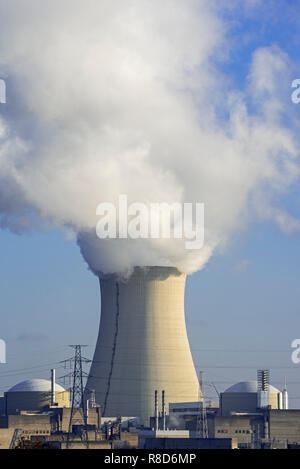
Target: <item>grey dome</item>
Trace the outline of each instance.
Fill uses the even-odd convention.
[[[233,385],[224,391],[226,393],[257,393],[257,381],[252,380],[254,381],[245,381],[239,382]],[[272,393],[277,393],[281,392],[278,389],[271,385],[269,385],[269,391]]]
[[[51,382],[50,380],[40,379],[30,379],[21,382],[15,385],[6,392],[50,392],[51,390]],[[64,392],[65,390],[63,387],[56,383],[55,386],[55,391],[58,392]]]

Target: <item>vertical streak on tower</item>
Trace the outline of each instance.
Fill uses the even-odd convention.
[[[113,346],[111,360],[110,369],[108,379],[107,387],[103,406],[102,415],[105,416],[107,404],[107,400],[109,395],[113,370],[116,351],[118,333],[119,323],[119,316],[120,312],[119,303],[119,285],[120,284],[116,283],[116,313],[115,330]]]
[[[153,395],[156,389],[160,393],[165,390],[167,398],[166,406],[169,402],[198,401],[198,389],[199,385],[188,342],[184,313],[184,296],[186,276],[173,267],[148,267],[146,268],[136,268],[128,281],[121,281],[114,275],[104,277],[100,279],[101,291],[101,317],[99,335],[86,389],[95,389],[97,402],[102,406],[106,416],[140,416],[144,425],[149,425],[149,417],[154,415]]]

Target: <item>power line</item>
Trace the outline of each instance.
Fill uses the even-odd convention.
[[[21,356],[22,357],[30,355],[36,355],[36,354],[41,352],[41,351],[45,352],[46,355],[56,353],[59,351],[66,350],[67,348],[65,345],[64,347],[60,347],[53,349],[48,350],[46,353],[45,348],[40,348],[35,350],[25,351],[19,352],[21,353],[12,354],[8,352],[7,353],[9,359],[10,359]]]
[[[16,375],[22,374],[26,374],[31,371],[42,371],[49,370],[48,366],[49,367],[50,367],[54,365],[57,365],[61,362],[53,362],[51,363],[33,366],[32,367],[24,368],[16,370],[7,371],[6,373],[2,373],[0,374],[0,378],[9,377]],[[47,368],[40,369],[43,367],[44,367],[47,366]]]
[[[237,353],[284,353],[291,352],[291,348],[283,349],[229,349],[207,348],[197,348],[190,345],[191,352],[204,352]],[[153,350],[157,350],[161,351],[165,350],[176,351],[180,349],[177,347],[172,348],[168,347],[152,347]],[[129,345],[123,346],[118,346],[118,349],[127,350],[139,350],[138,347],[133,346]],[[111,346],[105,345],[101,345],[101,348],[111,348]],[[87,347],[92,347],[91,345]]]

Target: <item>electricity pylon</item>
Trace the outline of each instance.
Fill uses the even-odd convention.
[[[70,364],[74,363],[73,371],[64,377],[68,376],[72,378],[72,383],[71,394],[72,392],[71,408],[67,441],[67,448],[69,448],[71,436],[73,432],[73,425],[81,425],[80,438],[88,449],[89,445],[88,439],[87,405],[84,398],[83,379],[88,374],[83,371],[82,364],[90,362],[90,361],[82,356],[81,350],[84,345],[70,345],[75,351],[74,357],[71,358],[62,362],[66,364],[68,361]]]
[[[204,390],[204,386],[203,373],[201,370],[199,373],[199,393],[198,398],[199,404],[197,420],[197,424],[196,433],[199,438],[208,438],[208,434],[207,415],[205,401]],[[201,400],[201,396],[202,398],[202,403]]]

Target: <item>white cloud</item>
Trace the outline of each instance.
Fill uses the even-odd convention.
[[[220,85],[222,77],[214,60],[226,47],[226,28],[218,14],[205,1],[93,0],[10,1],[0,0],[0,71],[5,70],[12,99],[3,124],[7,130],[0,133],[0,206],[6,225],[30,208],[57,226],[68,226],[77,233],[82,253],[93,269],[107,272],[128,270],[134,265],[157,264],[174,264],[183,271],[191,272],[203,267],[214,250],[228,239],[233,231],[245,224],[245,213],[256,212],[268,218],[273,210],[273,195],[285,191],[300,177],[296,135],[282,124],[280,94],[276,85],[288,68],[289,61],[283,52],[273,47],[256,50],[250,72],[250,84],[246,94],[224,91]],[[206,206],[206,247],[198,252],[187,252],[180,241],[105,242],[95,239],[96,208],[101,201],[117,201],[120,193],[127,194],[129,201],[149,202],[204,202]],[[249,113],[245,104],[252,97],[259,109],[255,115]],[[217,116],[220,107],[231,115],[228,121],[218,121]]]

